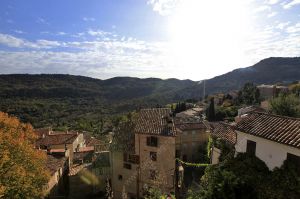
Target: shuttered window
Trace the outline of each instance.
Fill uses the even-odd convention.
[[[256,142],[249,140],[247,140],[247,147],[246,151],[248,154],[255,155],[256,151]]]
[[[147,146],[151,146],[156,147],[158,146],[158,138],[154,136],[149,136],[151,137],[147,137]]]

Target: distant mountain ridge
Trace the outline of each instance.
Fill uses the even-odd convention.
[[[4,111],[19,116],[24,121],[32,122],[36,126],[42,126],[54,123],[61,123],[61,118],[69,118],[63,122],[76,121],[81,118],[86,118],[95,119],[101,116],[122,113],[143,107],[152,107],[190,98],[194,98],[198,99],[203,96],[203,84],[196,81],[187,80],[169,79],[164,80],[157,78],[148,78],[144,79],[128,77],[117,77],[105,80],[96,79],[82,76],[55,74],[30,75],[26,74],[14,74],[10,75],[0,75],[0,111]],[[205,80],[206,94],[210,94],[218,92],[225,92],[241,88],[247,82],[252,82],[256,84],[284,82],[288,82],[300,80],[300,57],[294,58],[271,58],[265,59],[252,66],[245,68],[236,69],[223,75],[218,76],[211,79]]]
[[[233,90],[240,89],[244,84],[248,82],[252,82],[255,84],[269,84],[289,82],[296,81],[300,80],[300,57],[290,58],[276,57],[272,57],[262,60],[254,65],[249,67],[236,69],[232,71],[222,75],[206,80],[205,83],[206,93],[209,94],[221,92],[227,92]],[[187,95],[190,93],[190,97],[198,97],[202,96],[204,84],[202,83],[189,88],[188,91],[184,93]]]

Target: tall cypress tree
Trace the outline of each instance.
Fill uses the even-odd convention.
[[[214,121],[215,119],[215,111],[214,104],[214,100],[213,96],[210,100],[210,103],[208,109],[206,111],[207,120],[210,121]]]

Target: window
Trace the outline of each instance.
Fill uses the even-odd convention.
[[[124,162],[123,167],[130,170],[131,168],[131,164],[127,163],[125,163]]]
[[[128,162],[135,164],[139,164],[139,156],[138,155],[130,154],[129,154],[128,158]]]
[[[122,175],[118,175],[118,180],[122,180],[123,176],[122,178]]]
[[[156,147],[158,146],[158,138],[153,136],[149,137],[147,137],[147,146],[151,146]]]
[[[128,154],[127,153],[123,153],[123,161],[126,162],[128,161]]]
[[[255,155],[256,151],[256,142],[249,140],[247,140],[247,146],[246,151],[248,154]]]
[[[150,170],[150,179],[152,180],[156,180],[157,176],[157,172],[154,170]]]
[[[40,149],[45,150],[47,149],[47,146],[46,145],[42,145],[41,144]]]
[[[196,133],[196,131],[194,129],[192,132],[192,135],[195,135]]]
[[[150,159],[153,161],[157,161],[157,153],[155,152],[150,152]]]

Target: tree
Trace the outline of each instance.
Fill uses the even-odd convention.
[[[163,194],[159,188],[149,188],[145,197],[145,199],[173,199],[176,198],[172,195],[168,194]]]
[[[245,153],[243,154],[238,154],[237,157],[225,160],[217,165],[211,165],[206,168],[204,176],[201,177],[200,188],[189,190],[188,199],[209,199],[216,198],[220,199],[241,198],[248,198],[267,199],[265,198],[280,199],[289,198],[294,199],[298,199],[300,194],[300,176],[299,167],[293,162],[285,161],[283,165],[279,168],[276,168],[272,171],[269,170],[265,163],[255,156],[252,156]]]
[[[241,104],[251,105],[256,104],[260,102],[260,96],[259,89],[252,83],[246,83],[240,91],[239,90],[237,101]]]
[[[288,95],[286,94],[281,94],[276,98],[272,99],[270,102],[271,107],[271,111],[275,114],[280,115],[294,117],[299,117],[300,115],[300,98],[293,94]]]
[[[17,118],[8,116],[9,115],[0,111],[0,198],[11,198],[15,199],[38,198],[43,195],[43,186],[47,183],[49,175],[46,169],[45,170],[46,155],[41,151],[34,149],[34,142],[36,138],[33,132],[32,125],[20,123]]]
[[[215,111],[214,104],[214,100],[213,96],[210,100],[210,103],[208,109],[206,110],[206,114],[208,121],[214,121],[215,119]]]
[[[114,151],[132,151],[134,148],[134,132],[135,124],[137,116],[137,113],[133,112],[134,113],[130,113],[125,116],[119,118],[118,123],[117,121],[114,125],[114,129],[113,142],[111,145],[111,150]]]

